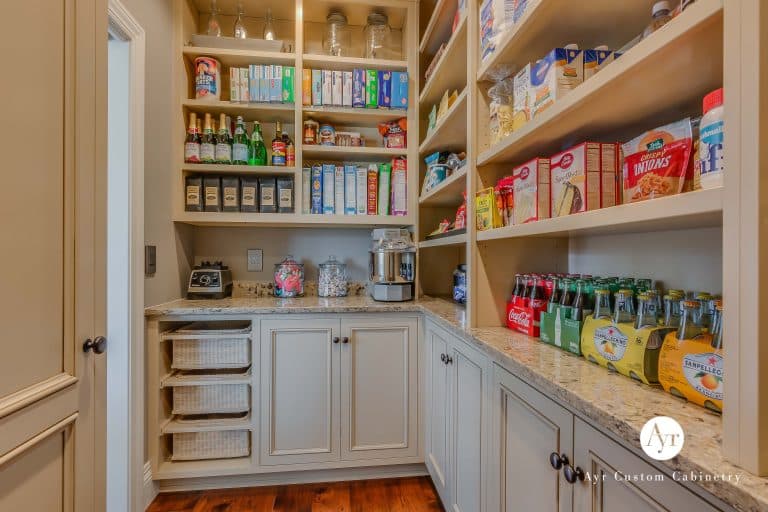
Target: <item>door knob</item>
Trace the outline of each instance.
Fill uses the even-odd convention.
[[[338,337],[333,337],[333,340],[332,340],[334,344],[338,344],[340,340],[340,338]]]
[[[83,351],[86,352],[92,351],[97,354],[102,354],[106,349],[107,339],[103,336],[98,336],[93,339],[89,338],[84,342],[83,347]]]
[[[445,364],[452,364],[453,362],[453,360],[451,356],[447,355],[446,356]]]
[[[446,362],[446,358],[447,358],[446,354],[442,353],[441,353],[440,357],[442,362],[444,363]]]
[[[563,473],[565,478],[568,483],[573,484],[578,480],[582,482],[585,478],[585,475],[582,469],[579,467],[574,468],[574,467],[567,463],[566,463],[563,469]]]
[[[342,339],[342,343],[346,344],[349,343],[349,338],[347,337],[343,337]]]
[[[558,453],[552,452],[549,457],[549,461],[554,470],[560,470],[563,466],[569,463],[568,457],[564,454],[559,455]]]

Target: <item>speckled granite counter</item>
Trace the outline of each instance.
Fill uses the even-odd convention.
[[[504,328],[466,329],[464,309],[446,300],[429,298],[403,303],[381,303],[364,296],[333,299],[310,297],[291,299],[257,298],[204,301],[179,300],[146,309],[147,316],[207,314],[416,312],[423,312],[439,325],[484,351],[492,359],[544,394],[563,404],[598,428],[614,435],[633,451],[639,452],[639,433],[645,422],[652,417],[662,415],[672,416],[682,425],[686,436],[684,449],[678,457],[666,462],[654,462],[669,472],[677,471],[687,475],[731,475],[731,481],[720,479],[694,482],[737,510],[751,511],[768,510],[768,479],[755,476],[725,461],[721,455],[722,425],[721,418],[697,406],[686,404],[658,389],[645,386],[560,350]]]

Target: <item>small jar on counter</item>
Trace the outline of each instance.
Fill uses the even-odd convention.
[[[346,265],[340,262],[333,255],[327,260],[319,265],[318,282],[318,296],[323,297],[342,297],[347,296],[348,290],[348,282],[347,278]]]
[[[453,297],[454,301],[461,304],[465,304],[467,299],[466,278],[467,265],[465,264],[458,265],[453,274]]]
[[[289,255],[279,263],[275,264],[274,279],[274,293],[275,297],[286,298],[304,296],[304,265],[297,262],[293,257]]]

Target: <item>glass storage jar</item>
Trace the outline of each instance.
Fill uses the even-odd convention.
[[[390,40],[391,27],[388,24],[388,17],[384,13],[373,12],[368,15],[367,20],[367,24],[364,29],[365,43],[365,58],[374,58],[385,59],[391,57]]]
[[[323,37],[323,49],[328,55],[335,56],[347,56],[351,43],[351,35],[347,23],[347,19],[345,15],[338,11],[332,11],[327,15],[326,22],[326,26]]]
[[[348,283],[347,279],[346,264],[339,262],[333,254],[328,260],[319,265],[318,282],[318,295],[321,297],[343,297],[348,295]]]
[[[304,292],[304,280],[305,276],[304,269],[304,265],[297,262],[293,257],[289,255],[279,263],[275,264],[274,277],[274,293],[275,297],[287,298],[294,297],[303,296]]]

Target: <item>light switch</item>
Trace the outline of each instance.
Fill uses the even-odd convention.
[[[263,251],[260,249],[247,249],[247,270],[253,272],[261,272],[263,269]]]

